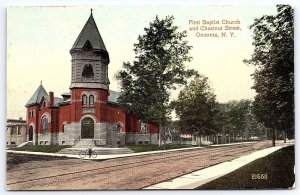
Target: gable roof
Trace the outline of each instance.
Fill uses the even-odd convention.
[[[48,94],[42,85],[41,83],[40,85],[29,100],[26,104],[25,106],[27,107],[32,105],[41,103],[42,99],[44,96],[48,96]]]
[[[50,97],[42,85],[41,83],[40,85],[29,100],[26,104],[25,106],[27,107],[37,104],[41,104],[43,100],[44,97],[48,99],[49,101]],[[52,106],[58,106],[60,102],[64,101],[63,100],[63,98],[54,97],[54,105]]]
[[[88,41],[90,43],[94,50],[101,50],[107,52],[106,48],[98,29],[94,19],[92,13],[91,14],[85,25],[80,33],[73,46],[72,47],[71,51],[73,50],[82,49]]]

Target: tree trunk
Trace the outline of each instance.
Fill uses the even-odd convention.
[[[218,134],[216,134],[216,144],[218,144]]]
[[[159,143],[159,149],[161,145],[161,129],[158,136],[159,138],[158,143],[159,141],[158,145]]]
[[[199,135],[199,146],[201,146],[201,135]]]
[[[228,140],[229,138],[228,143],[230,143],[231,142],[230,137],[231,136],[229,132],[228,135]]]
[[[286,143],[286,133],[287,132],[283,131],[283,135],[284,143]]]
[[[275,134],[276,132],[275,127],[273,127],[272,132],[272,145],[275,146],[275,141],[276,135]]]

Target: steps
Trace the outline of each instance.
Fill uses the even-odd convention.
[[[22,147],[26,145],[33,145],[33,142],[31,141],[26,141],[28,142],[24,142],[18,145],[17,148]]]
[[[93,139],[82,139],[76,143],[76,145],[71,148],[65,148],[59,151],[58,153],[63,154],[68,154],[79,155],[80,152],[83,151],[87,150],[90,147],[92,147],[92,150],[97,152],[98,155],[106,155],[121,154],[125,154],[134,153],[134,151],[130,150],[131,149],[125,147],[123,148],[102,147],[99,147],[95,146],[95,143]]]
[[[94,146],[96,147],[92,147],[92,150],[96,152],[98,156],[99,155],[106,155],[123,154],[127,154],[134,153],[134,151],[130,150],[131,149],[125,147],[123,148],[114,148],[102,147],[98,147]],[[80,152],[88,149],[88,147],[83,147],[81,148],[77,147],[73,147],[71,148],[67,148],[63,149],[58,152],[60,154],[68,154],[79,155]]]
[[[72,147],[74,148],[84,148],[95,147],[95,143],[93,139],[82,139],[78,141],[75,146]]]

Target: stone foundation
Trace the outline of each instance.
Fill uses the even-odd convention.
[[[95,123],[94,130],[94,136],[93,140],[95,141],[95,146],[113,146],[131,144],[158,144],[158,133],[153,134],[147,133],[149,134],[131,133],[122,133],[124,132],[118,133],[116,132],[115,125],[111,123]],[[81,123],[71,123],[64,126],[65,131],[58,133],[50,133],[40,134],[40,133],[36,136],[35,132],[33,138],[33,143],[36,145],[49,145],[53,144],[66,145],[75,145],[75,142],[81,139]]]
[[[158,144],[158,135],[157,133],[153,134],[147,133],[149,134],[132,133],[127,133],[126,136],[126,144]]]

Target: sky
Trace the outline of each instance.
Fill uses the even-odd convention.
[[[255,92],[251,88],[254,82],[251,78],[254,68],[243,63],[243,59],[249,59],[253,51],[252,40],[253,32],[249,28],[255,19],[265,15],[276,15],[276,9],[275,5],[254,5],[250,6],[240,5],[223,6],[219,5],[189,5],[173,6],[169,5],[161,6],[140,5],[130,6],[114,6],[110,5],[82,7],[78,6],[44,7],[9,7],[7,11],[7,118],[26,118],[26,110],[25,105],[42,81],[44,87],[48,92],[53,90],[55,97],[61,97],[60,94],[69,91],[71,76],[71,56],[69,52],[77,37],[90,15],[90,9],[93,8],[93,15],[110,57],[109,72],[110,90],[120,91],[119,85],[114,76],[122,67],[123,62],[132,62],[134,58],[133,46],[137,41],[138,35],[144,34],[144,30],[155,17],[163,18],[169,15],[175,16],[174,25],[178,26],[180,31],[186,30],[188,34],[186,39],[193,47],[189,54],[194,58],[191,62],[185,64],[187,68],[192,68],[207,76],[219,102],[226,102],[230,100],[253,99]],[[227,37],[196,37],[196,31],[191,30],[190,20],[201,21],[202,26],[209,27],[226,25],[204,25],[202,20],[223,22],[223,20],[234,21],[238,20],[240,24],[230,25],[235,27],[239,26],[240,30],[226,31],[235,33],[233,38],[227,33]],[[171,93],[171,99],[177,99],[178,90]],[[225,31],[197,31],[201,33],[220,33]]]

